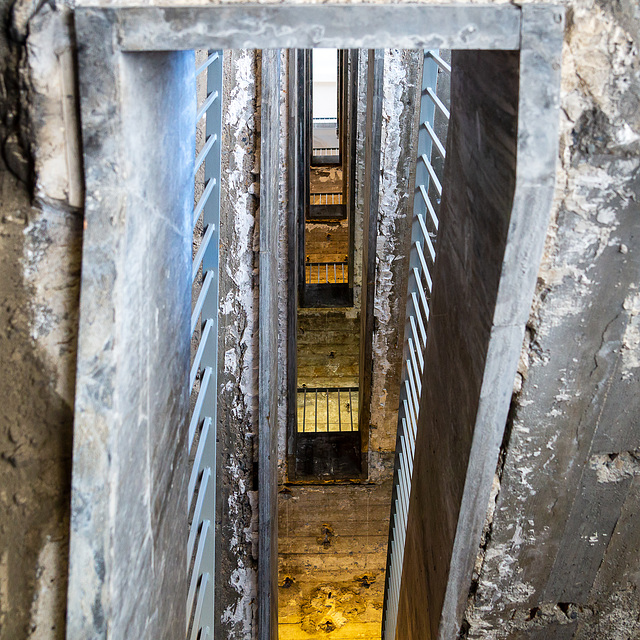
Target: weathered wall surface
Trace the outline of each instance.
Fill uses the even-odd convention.
[[[640,62],[638,57],[640,10],[636,2],[578,2],[570,3],[563,60],[561,159],[558,169],[557,197],[516,385],[511,417],[496,480],[463,632],[470,638],[620,639],[640,637],[639,559],[637,533],[640,508],[638,489],[640,433],[638,423],[640,389],[639,332],[639,265],[640,210],[637,203],[640,171]]]
[[[384,587],[391,481],[379,484],[360,485],[290,486],[280,494],[279,513],[279,637],[283,640],[329,638],[349,640],[356,638],[367,640],[379,639]]]
[[[79,209],[81,177],[66,152],[77,144],[77,131],[65,115],[68,105],[61,99],[68,81],[75,81],[66,18],[45,10],[41,19],[30,22],[32,35],[26,47],[27,23],[34,6],[1,2],[0,7],[0,225],[0,431],[0,638],[10,640],[30,637],[59,639],[64,637],[67,581],[70,473],[82,219]]]
[[[222,148],[228,150],[222,157],[220,276],[218,435],[218,516],[216,548],[216,615],[220,625],[215,633],[231,639],[250,639],[255,633],[257,571],[257,451],[257,368],[258,360],[257,289],[258,211],[259,181],[259,112],[258,97],[260,72],[255,52],[249,51],[225,52],[223,84],[229,89],[224,91],[222,123],[223,129]]]
[[[411,152],[415,131],[415,112],[421,77],[420,57],[416,51],[390,50],[385,52],[380,170],[381,176],[377,226],[374,319],[372,342],[371,412],[368,461],[370,480],[382,480],[393,474],[393,462],[395,449],[401,366],[403,347],[409,247],[411,228],[407,221],[413,200],[412,188],[415,165]]]
[[[399,595],[397,638],[436,638],[448,580],[459,516],[464,518],[463,495],[474,442],[483,426],[478,419],[486,374],[495,327],[493,318],[501,277],[515,187],[515,173],[519,55],[512,52],[455,51],[452,56],[451,105],[442,204],[439,212],[438,251],[433,277],[433,293],[430,301],[431,317],[428,328],[407,527],[402,582]],[[490,436],[486,431],[480,436],[488,440]],[[495,161],[482,163],[488,156]]]

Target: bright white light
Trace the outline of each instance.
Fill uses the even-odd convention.
[[[337,118],[337,49],[314,49],[312,54],[313,62],[313,118]]]

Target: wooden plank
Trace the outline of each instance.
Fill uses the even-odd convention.
[[[259,495],[258,616],[258,640],[270,640],[277,637],[277,540],[278,536],[277,499],[277,361],[278,275],[277,271],[279,183],[280,89],[280,50],[263,50],[261,55],[262,67],[261,90],[260,217],[259,308],[259,337],[258,408],[259,442],[258,478],[260,489]]]
[[[326,346],[335,351],[338,346],[344,348],[349,346],[349,351],[359,354],[359,333],[356,327],[354,332],[350,328],[346,328],[341,331],[333,330],[317,331],[312,328],[300,329],[298,333],[298,344],[301,348],[307,345],[316,345],[321,344]]]
[[[282,504],[294,504],[307,505],[311,508],[335,498],[358,501],[361,505],[364,499],[369,504],[388,504],[391,488],[391,480],[375,485],[370,484],[303,486],[299,487],[294,485],[288,487],[287,497],[282,500]]]
[[[333,528],[335,534],[339,536],[341,531],[344,531],[344,535],[355,535],[355,529],[352,521],[337,520],[315,521],[311,522],[303,519],[291,519],[286,523],[290,530],[295,529],[299,535],[306,536],[319,535],[323,524],[330,524]],[[363,531],[363,536],[374,536],[387,535],[389,526],[387,520],[381,520],[371,520],[367,522],[366,527],[362,527],[357,530]]]
[[[305,498],[298,500],[294,497],[283,499],[279,510],[281,514],[298,515],[311,521],[333,516],[358,521],[364,521],[369,520],[374,516],[388,519],[390,511],[389,499],[390,495],[390,487],[389,494],[385,496],[368,495],[363,492],[341,495],[337,492],[328,493],[324,500],[319,496],[311,496],[309,499]]]
[[[368,605],[364,612],[359,613],[356,620],[349,620],[349,626],[370,623],[377,624],[379,638],[381,613],[379,607],[374,607],[371,602],[373,599],[378,604],[382,602],[383,594],[382,590],[375,594],[373,594],[368,590],[361,589],[361,595],[367,599]],[[300,594],[297,598],[293,597],[287,601],[285,605],[280,607],[279,612],[279,625],[294,624],[300,624],[304,618],[304,614],[300,605],[300,600],[305,599],[313,594],[310,592]],[[280,597],[287,597],[282,594],[287,593],[281,586],[280,593]],[[347,587],[353,587],[352,583]]]
[[[381,554],[354,554],[350,556],[338,555],[302,555],[294,554],[281,557],[280,565],[283,572],[295,575],[302,575],[309,572],[313,573],[315,579],[322,581],[319,575],[333,576],[333,580],[347,572],[357,572],[375,571],[379,573],[384,571],[386,561],[386,557]]]

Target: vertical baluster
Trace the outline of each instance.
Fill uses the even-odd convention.
[[[327,389],[326,392],[326,430],[328,434],[330,430],[330,417],[329,396],[329,389]]]
[[[303,434],[306,430],[306,392],[307,390],[305,385],[303,395]]]

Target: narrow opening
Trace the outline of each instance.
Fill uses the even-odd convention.
[[[330,49],[315,49],[293,53],[299,64],[298,89],[299,100],[294,108],[303,149],[298,165],[289,167],[292,173],[298,172],[303,188],[297,212],[299,245],[297,327],[289,329],[297,334],[295,354],[297,373],[289,382],[295,386],[294,439],[294,464],[288,476],[298,481],[341,480],[361,477],[361,436],[359,432],[360,358],[360,298],[357,293],[361,286],[357,262],[362,260],[361,252],[355,250],[356,241],[361,244],[362,210],[355,206],[355,168],[358,153],[354,151],[358,124],[358,113],[363,114],[363,105],[358,109],[358,88],[357,77],[360,59],[357,51]]]
[[[339,53],[337,49],[315,49],[311,51],[312,63],[311,71],[312,79],[311,87],[312,95],[312,152],[311,163],[316,166],[326,164],[331,165],[340,163],[340,145],[338,119],[339,108],[338,81],[340,74],[338,64]]]

